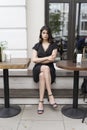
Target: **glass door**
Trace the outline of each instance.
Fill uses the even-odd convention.
[[[76,28],[75,26],[76,34],[76,45],[78,49],[79,52],[82,53],[83,53],[83,48],[86,47],[87,47],[87,3],[83,3],[79,2],[80,3],[76,3],[76,16],[77,14],[76,21]]]
[[[52,30],[53,36],[57,43],[59,47],[59,52],[61,59],[68,59],[72,60],[73,59],[73,55],[74,49],[77,45],[78,48],[79,42],[81,39],[85,37],[85,43],[87,40],[87,12],[87,0],[46,0],[45,3],[46,8],[45,9],[45,23],[50,26],[51,30]]]
[[[58,45],[58,50],[59,54],[57,55],[59,55],[61,59],[67,59],[67,49],[68,33],[68,24],[69,8],[69,4],[67,3],[49,3],[49,25],[52,31],[53,36],[56,41]]]

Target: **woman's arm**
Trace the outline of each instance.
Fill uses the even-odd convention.
[[[43,63],[49,63],[54,62],[55,59],[57,55],[57,49],[55,49],[53,50],[51,55],[47,57],[47,60],[42,62]]]
[[[57,49],[54,49],[52,52],[52,56],[54,61],[56,57],[58,52],[57,53]]]
[[[51,52],[53,53],[49,56],[41,58],[39,58],[38,59],[37,52],[36,50],[33,50],[32,61],[35,63],[47,63],[54,62],[55,59],[57,54],[57,49],[55,49]]]
[[[32,59],[33,62],[36,63],[42,63],[42,62],[47,60],[48,58],[47,57],[39,58],[38,59],[37,52],[36,50],[33,50]]]

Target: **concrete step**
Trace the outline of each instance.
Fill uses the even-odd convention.
[[[39,98],[38,89],[38,84],[34,83],[32,75],[32,70],[28,70],[30,71],[9,71],[9,80],[10,96],[12,98],[29,98],[27,99],[35,98]],[[73,72],[71,71],[61,71],[57,70],[56,73],[56,82],[52,85],[53,93],[56,98],[72,98],[73,81]],[[4,97],[3,92],[4,94],[3,89],[3,74],[1,71],[0,80],[0,98],[3,98]],[[83,79],[83,78],[86,74],[85,72],[81,72],[80,74],[79,83],[79,89],[80,89]],[[78,96],[81,98],[81,95]]]
[[[33,81],[32,72],[31,70],[27,71],[9,71],[9,85],[10,89],[38,89],[38,83],[36,83]],[[72,89],[73,87],[73,72],[69,71],[71,72],[63,71],[58,71],[57,69],[56,74],[56,81],[53,85],[52,83],[52,88],[55,89]],[[79,83],[79,89],[81,85],[83,80],[83,77],[86,75],[85,72],[81,72],[80,74]],[[1,71],[0,76],[0,88],[3,88],[3,75]]]
[[[38,104],[39,100],[39,94],[37,89],[10,89],[10,104]],[[71,89],[59,89],[55,90],[54,88],[53,93],[53,94],[57,103],[60,104],[72,104],[73,100],[73,90]],[[0,89],[0,104],[4,104],[4,93],[3,89]],[[79,89],[79,92],[78,104],[86,104],[83,99],[83,97],[80,93],[81,93]],[[47,93],[45,92],[44,104],[49,104],[48,100],[47,99]]]
[[[10,89],[38,89],[38,83],[36,83],[34,82],[32,77],[10,77],[9,80],[9,85]],[[73,77],[56,77],[56,82],[52,84],[52,88],[55,89],[72,89],[73,87]],[[0,81],[0,88],[3,88],[3,79],[1,76]],[[81,85],[83,80],[83,77],[80,77],[79,80],[79,89]]]
[[[10,98],[39,98],[39,93],[38,89],[11,89],[9,90]],[[72,98],[73,94],[73,89],[52,89],[53,94],[55,97],[56,98]],[[4,90],[2,89],[0,89],[0,98],[3,98],[4,96]],[[82,98],[83,96],[82,97],[81,92],[79,88],[79,98]],[[49,97],[48,96],[46,91],[45,94],[45,98]]]

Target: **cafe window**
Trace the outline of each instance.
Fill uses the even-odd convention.
[[[64,3],[60,1],[54,0],[56,1],[50,0],[48,2],[47,13],[48,11],[48,16],[47,20],[48,20],[47,22],[52,31],[52,34],[59,47],[60,48],[60,44],[62,47],[62,52],[61,54],[61,49],[59,49],[59,51],[58,50],[59,54],[57,55],[60,55],[61,59],[67,59],[67,49],[68,33],[68,27],[69,11],[69,3],[65,2],[67,3]],[[46,16],[47,18],[47,15]]]
[[[67,28],[68,15],[69,7],[67,3],[49,3],[49,25],[51,28],[53,32],[54,37],[58,37],[67,36],[68,31]]]
[[[87,0],[74,0],[76,1],[70,0],[46,0],[46,11],[45,15],[46,19],[45,18],[46,24],[47,24],[51,27],[53,35],[57,42],[61,41],[63,49],[61,50],[63,50],[61,54],[63,54],[62,60],[63,59],[68,59],[72,60],[73,59],[73,55],[74,49],[77,44],[79,40],[79,38],[82,38],[83,36],[87,36]]]
[[[81,25],[81,30],[85,30],[83,31],[87,30],[87,22],[82,22]]]
[[[26,57],[27,55],[27,40],[26,35],[27,37],[26,30],[27,30],[26,23],[26,0],[0,0],[0,41],[7,41],[8,45],[7,51],[9,51],[11,53],[12,57]]]
[[[82,19],[87,19],[87,13],[82,13]]]

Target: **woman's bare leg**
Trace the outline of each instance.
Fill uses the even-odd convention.
[[[39,93],[40,97],[39,101],[38,110],[43,110],[43,102],[45,90],[45,82],[44,73],[42,71],[39,75]]]
[[[39,92],[40,96],[40,101],[43,101],[45,89],[45,82],[44,73],[42,71],[39,76],[39,90],[40,94]]]
[[[51,85],[51,79],[50,68],[48,66],[44,65],[43,67],[42,65],[41,71],[43,71],[45,79],[46,86],[47,92],[48,90],[48,95],[50,95],[52,96],[49,96],[49,100],[50,104],[54,104],[55,102],[55,100],[52,94]]]

